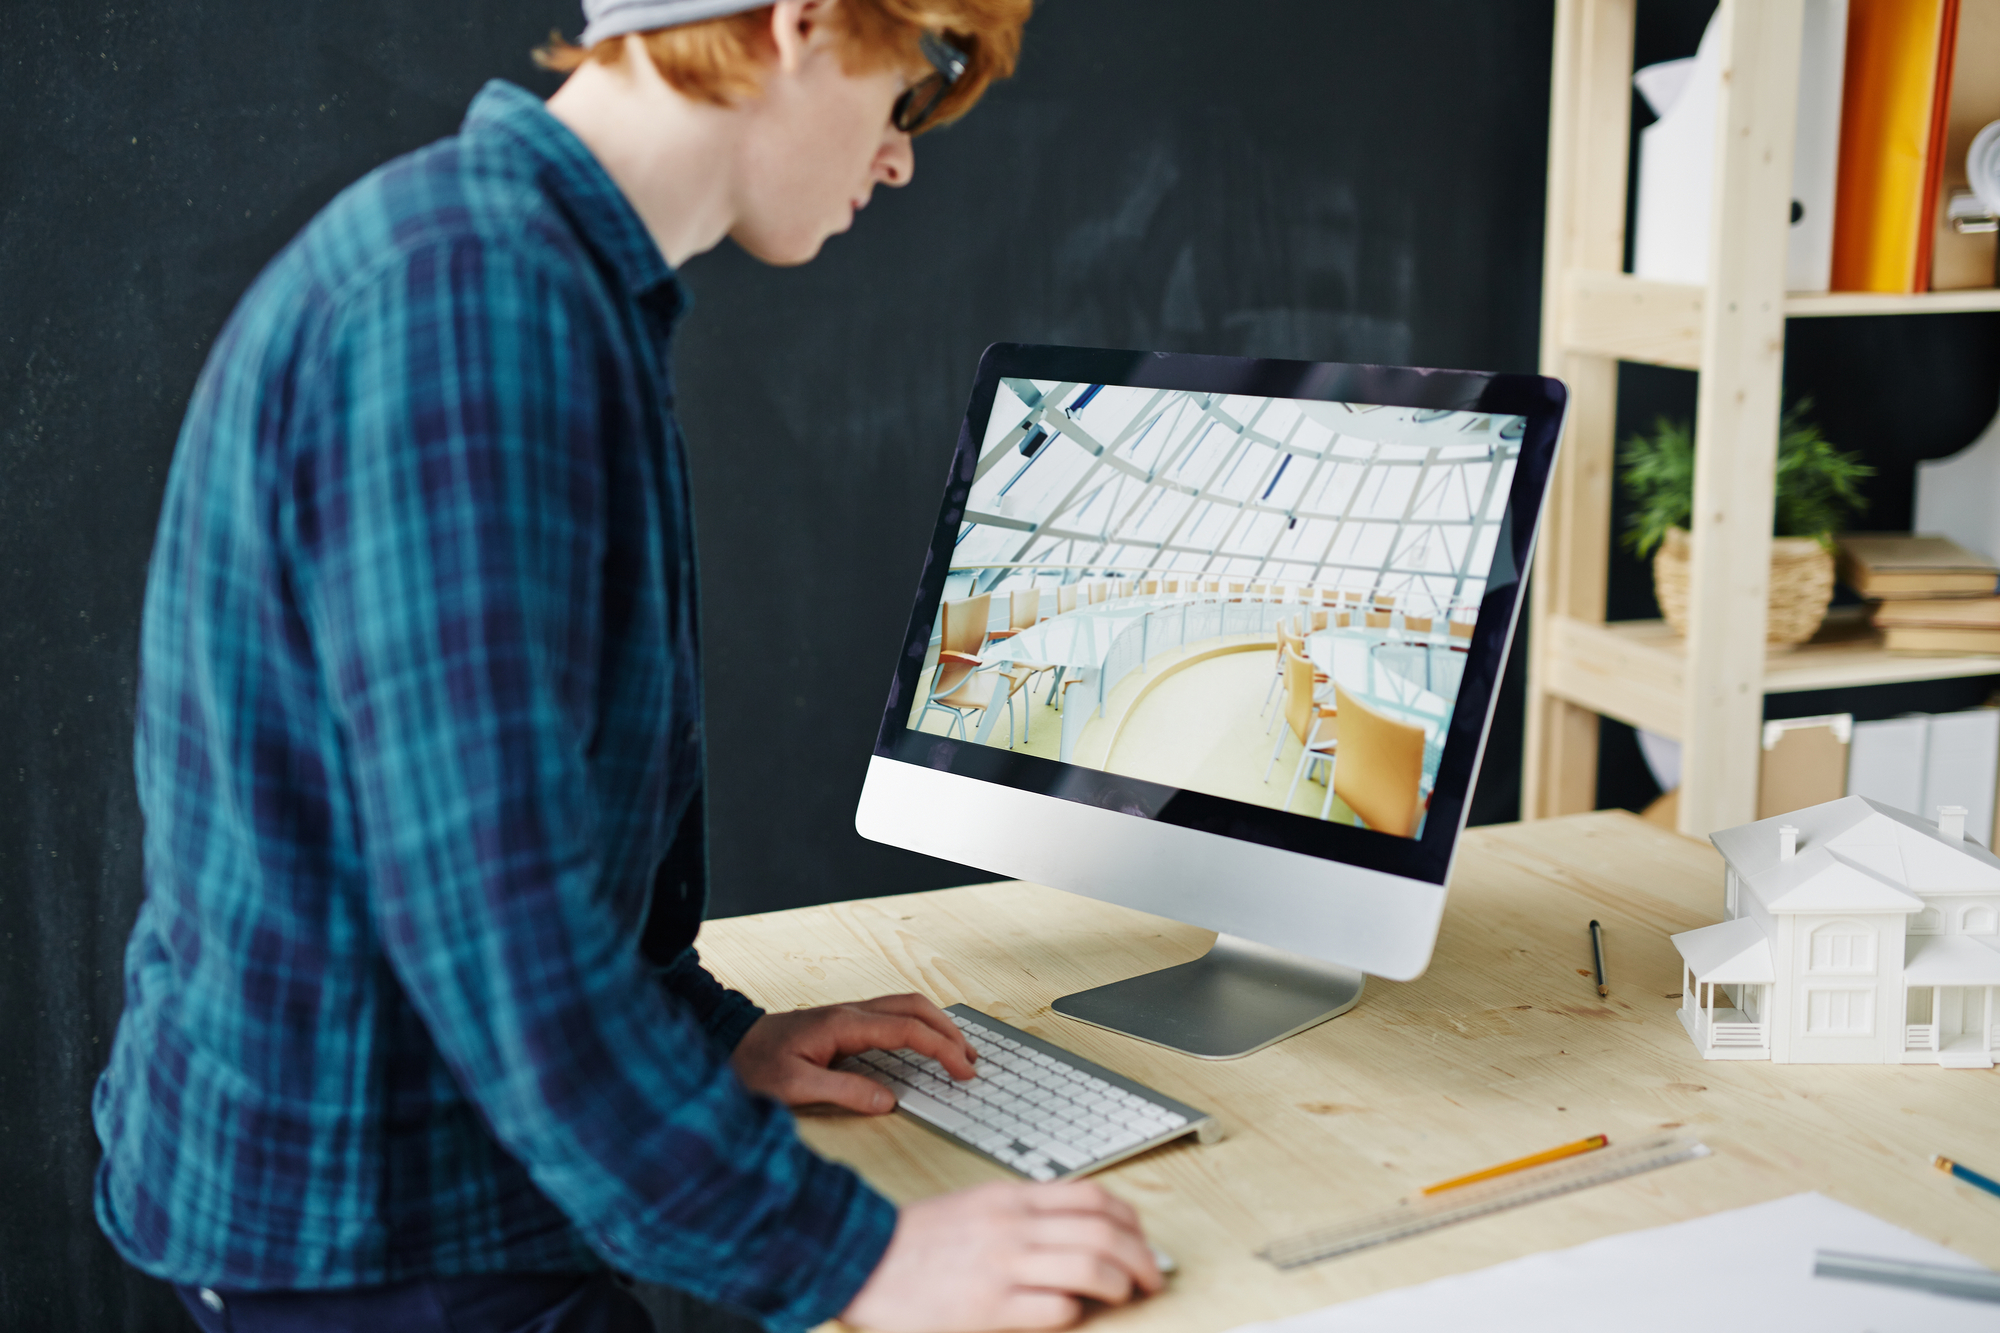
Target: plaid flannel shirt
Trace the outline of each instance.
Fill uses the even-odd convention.
[[[745,1091],[726,1059],[759,1010],[708,976],[691,949],[706,897],[701,808],[702,742],[693,537],[667,354],[684,293],[632,208],[584,145],[523,90],[494,82],[474,102],[460,134],[383,167],[341,195],[262,273],[227,324],[196,387],[170,474],[144,602],[136,753],[148,890],[126,952],[126,1007],[93,1110],[104,1152],[95,1199],[101,1226],[128,1261],[169,1281],[239,1289],[333,1288],[431,1276],[612,1267],[754,1312],[773,1328],[806,1328],[842,1310],[886,1248],[895,1210],[851,1172],[808,1151],[783,1106]]]

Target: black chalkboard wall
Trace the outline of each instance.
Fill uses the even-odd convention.
[[[1214,5],[1185,0],[1050,0],[1031,26],[1023,72],[964,125],[921,141],[916,185],[884,195],[808,269],[770,272],[727,249],[689,266],[699,305],[678,352],[702,527],[711,703],[715,912],[727,914],[967,881],[971,872],[861,842],[850,817],[972,367],[983,344],[1006,339],[1527,370],[1535,366],[1551,7],[1549,0]],[[130,740],[138,610],[158,500],[182,408],[210,342],[255,271],[338,189],[376,164],[452,130],[473,92],[492,75],[549,90],[524,53],[550,27],[578,28],[573,0],[204,0],[191,4],[14,2],[0,90],[0,756],[0,1329],[182,1328],[165,1290],[124,1270],[91,1222],[89,1094],[120,1009],[119,955],[142,890]],[[1906,522],[1911,460],[1961,447],[1992,411],[1999,340],[1991,316],[1818,325],[1794,377],[1820,391],[1834,438],[1865,445],[1886,469],[1878,522]],[[1517,806],[1519,680],[1502,702],[1473,817],[1505,820]],[[1642,9],[1642,59],[1691,53],[1707,4],[1657,0]],[[1642,405],[1691,411],[1691,377],[1654,371],[1631,386]],[[1886,365],[1923,391],[1894,405],[1868,387]],[[1613,598],[1644,601],[1646,589],[1622,573]]]

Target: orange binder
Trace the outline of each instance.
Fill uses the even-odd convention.
[[[1913,291],[1921,234],[1930,227],[1930,199],[1924,193],[1947,0],[1850,0],[1831,286],[1835,290],[1905,293]]]

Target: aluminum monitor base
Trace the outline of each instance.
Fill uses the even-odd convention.
[[[1058,998],[1051,1007],[1060,1014],[1199,1058],[1221,1060],[1242,1057],[1348,1011],[1359,1002],[1365,981],[1364,973],[1220,933],[1210,951],[1196,960]]]

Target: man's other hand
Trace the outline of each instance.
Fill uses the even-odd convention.
[[[904,1206],[888,1248],[872,1275],[841,1316],[846,1323],[885,1333],[984,1333],[988,1330],[1064,1328],[1078,1320],[1086,1298],[1116,1306],[1164,1285],[1133,1208],[1093,1182],[1074,1181],[1046,1184],[994,1183]]]
[[[732,1056],[732,1065],[745,1086],[793,1106],[827,1103],[865,1114],[883,1114],[895,1109],[895,1098],[885,1087],[861,1075],[830,1069],[837,1060],[872,1050],[908,1050],[938,1060],[956,1080],[974,1078],[975,1051],[947,1015],[925,996],[913,993],[766,1015],[751,1025]]]

